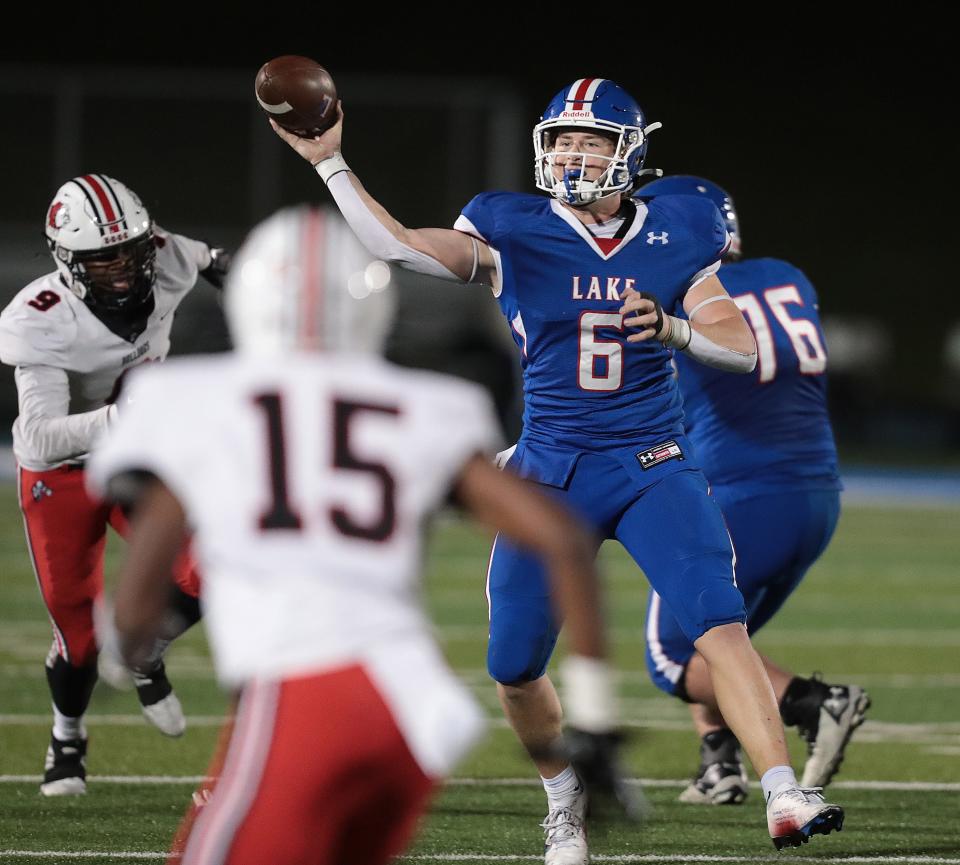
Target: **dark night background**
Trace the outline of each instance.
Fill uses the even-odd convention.
[[[627,34],[621,6],[507,21],[459,7],[444,36],[371,13],[366,26],[333,26],[329,16],[305,16],[282,37],[225,36],[213,23],[167,24],[142,30],[148,41],[117,29],[86,39],[20,40],[0,57],[5,194],[0,205],[0,298],[3,302],[31,278],[50,269],[40,231],[45,207],[58,185],[75,173],[100,170],[136,189],[160,225],[234,246],[252,224],[285,203],[326,200],[323,185],[270,131],[252,99],[253,76],[265,60],[282,53],[305,53],[327,66],[338,84],[346,115],[343,154],[376,198],[409,225],[449,225],[474,193],[497,186],[533,191],[531,129],[551,96],[579,76],[606,76],[623,85],[664,128],[653,135],[646,166],[706,176],[731,190],[738,205],[746,254],[785,257],[805,270],[819,290],[831,354],[831,386],[840,442],[846,454],[871,459],[955,461],[960,447],[960,306],[952,231],[953,105],[951,39],[937,24],[890,24],[877,31],[863,24],[842,33],[831,19],[781,8],[778,21],[706,21],[669,26],[648,9]],[[408,281],[398,351],[406,360],[462,370],[502,388],[510,378],[494,304],[483,291]],[[223,347],[223,333],[213,292],[201,287],[174,329],[179,351]],[[3,370],[0,426],[15,414],[12,372]],[[246,33],[263,32],[253,19],[231,24]]]

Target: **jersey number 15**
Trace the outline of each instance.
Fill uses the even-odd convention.
[[[396,526],[396,481],[386,466],[381,463],[366,461],[357,457],[351,449],[350,438],[352,422],[358,416],[368,412],[397,417],[400,413],[396,406],[368,404],[335,399],[332,408],[332,439],[333,443],[332,464],[335,469],[363,473],[376,479],[380,488],[381,499],[378,513],[371,519],[359,521],[341,506],[331,505],[327,512],[329,519],[338,532],[348,537],[375,542],[384,542],[390,538]],[[264,413],[267,429],[271,498],[269,507],[262,512],[259,521],[260,530],[302,530],[303,522],[298,508],[289,500],[281,394],[275,393],[259,394],[253,401]]]

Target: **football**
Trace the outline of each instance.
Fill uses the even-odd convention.
[[[310,58],[293,55],[284,55],[268,61],[258,71],[255,82],[255,94],[260,107],[283,128],[301,137],[313,137],[321,134],[334,124],[337,118],[337,92],[332,78],[327,70]]]

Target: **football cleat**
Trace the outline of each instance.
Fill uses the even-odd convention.
[[[679,801],[689,804],[724,805],[741,804],[748,794],[748,781],[745,769],[741,763],[714,762],[709,764],[702,763],[696,777],[679,797]]]
[[[775,848],[779,850],[786,846],[798,847],[807,842],[812,834],[828,834],[835,829],[839,832],[843,827],[844,811],[839,805],[826,803],[820,788],[806,788],[784,784],[774,793],[768,794],[767,809],[768,829]]]
[[[147,720],[165,735],[172,737],[178,737],[183,734],[186,728],[186,720],[180,703],[166,675],[163,662],[146,674],[134,672],[134,682],[143,713]]]
[[[56,796],[81,795],[86,793],[86,776],[85,759],[87,748],[87,739],[80,739],[61,741],[52,736],[46,754],[44,778],[40,788],[42,794],[49,797]]]
[[[844,758],[845,749],[855,729],[862,724],[867,710],[871,704],[870,696],[861,688],[854,685],[823,685],[824,690],[815,722],[812,726],[798,724],[799,731],[808,744],[808,758],[803,770],[801,784],[805,787],[822,787],[828,784],[837,772]]]
[[[587,865],[589,858],[584,821],[587,807],[587,793],[581,784],[580,790],[571,804],[565,807],[559,807],[551,810],[541,825],[545,832],[544,855],[545,865]]]

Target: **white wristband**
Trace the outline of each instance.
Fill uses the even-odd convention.
[[[579,655],[568,655],[560,665],[563,680],[564,708],[566,718],[570,725],[578,729],[593,733],[609,732],[614,729],[616,714],[614,688],[612,672],[606,661]]]
[[[690,323],[686,320],[669,315],[664,316],[669,326],[669,331],[667,335],[663,340],[663,345],[680,350],[686,349],[690,342],[692,337],[692,329]]]
[[[324,182],[328,183],[331,177],[338,173],[351,170],[338,150],[331,156],[315,164],[315,170]]]

